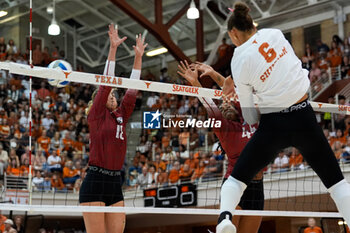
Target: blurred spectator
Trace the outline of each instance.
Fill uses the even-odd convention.
[[[51,183],[51,179],[49,175],[47,174],[45,174],[44,179],[44,181],[42,185],[43,187],[43,191],[47,192],[51,191],[52,188]]]
[[[204,168],[203,180],[207,180],[207,181],[215,179],[221,176],[221,175],[223,168],[222,163],[217,161],[214,156],[211,156],[209,160],[209,164]]]
[[[46,112],[46,114],[44,118],[42,120],[42,125],[44,129],[49,130],[50,126],[53,124],[55,124],[55,122],[53,121],[51,112]],[[46,135],[46,130],[45,133]]]
[[[148,173],[148,169],[145,165],[142,169],[142,173],[138,175],[137,180],[137,186],[139,186],[141,188],[146,188],[150,179],[150,174]]]
[[[199,166],[195,169],[191,178],[191,181],[194,182],[199,180],[202,176],[204,172],[205,166],[204,161],[200,161],[199,164]]]
[[[6,48],[7,48],[4,37],[0,37],[0,58],[1,58],[5,59],[6,57]]]
[[[308,221],[308,227],[304,229],[304,233],[323,233],[322,229],[320,227],[316,226],[316,222],[314,218],[309,218]]]
[[[50,64],[51,60],[50,54],[49,53],[49,49],[48,47],[44,47],[44,50],[42,54],[43,60],[43,65],[46,67]]]
[[[70,160],[66,162],[66,166],[63,169],[63,183],[66,184],[74,184],[76,180],[80,178],[80,175],[79,175],[77,170],[73,168],[73,162]]]
[[[325,44],[322,42],[323,41],[319,39],[317,42],[317,48],[318,52],[322,57],[322,54],[327,54],[329,51],[329,47]]]
[[[157,103],[155,102],[160,98],[153,92],[150,93],[152,94],[148,97],[146,105],[149,107],[147,108],[152,108],[153,105]]]
[[[170,81],[169,79],[168,72],[167,74],[168,69],[166,68],[162,68],[160,71],[160,82],[164,82],[166,83]]]
[[[59,47],[57,46],[56,45],[53,49],[52,53],[51,54],[52,60],[56,60],[59,59]]]
[[[130,174],[129,176],[128,185],[131,189],[132,188],[136,187],[137,183],[137,179],[133,176],[135,175]]]
[[[48,136],[47,138],[47,131],[45,129],[42,131],[42,135],[37,139],[37,142],[39,146],[39,150],[44,151],[48,154],[49,147],[51,140]]]
[[[0,141],[0,176],[3,176],[4,175],[4,171],[6,170],[9,160],[8,154],[7,151],[3,150],[3,145]]]
[[[0,211],[0,232],[4,232],[5,228],[5,221],[8,219],[3,215],[2,214],[1,209]]]
[[[159,174],[158,173],[156,170],[155,166],[154,165],[150,165],[149,168],[148,182],[146,183],[148,184],[147,187],[148,188],[156,187],[157,182],[157,178]]]
[[[318,68],[316,63],[314,62],[312,62],[311,65],[311,69],[309,73],[310,81],[312,82],[315,78],[316,80],[319,79],[321,76],[321,70]]]
[[[191,179],[193,173],[193,169],[190,168],[189,164],[184,164],[183,168],[181,170],[180,168],[179,177],[181,181],[182,182],[189,182]]]
[[[32,180],[32,184],[34,188],[34,190],[36,190],[43,191],[43,187],[44,179],[41,174],[41,171],[37,170],[35,171],[35,175]]]
[[[162,161],[160,155],[158,154],[156,154],[155,158],[155,162],[154,160],[153,165],[154,165],[156,170],[158,171],[159,168],[163,169],[161,170],[166,170],[166,163]]]
[[[168,179],[168,174],[165,169],[164,169],[161,167],[158,168],[157,184],[161,186],[167,185]]]
[[[51,186],[54,190],[55,191],[66,191],[66,188],[64,184],[63,183],[62,179],[55,173],[52,175],[51,182]]]
[[[175,161],[174,164],[173,168],[170,170],[168,178],[169,184],[176,184],[179,180],[180,176],[179,178],[180,168],[180,163],[179,161]]]
[[[10,39],[8,42],[6,50],[7,55],[14,55],[18,53],[18,51],[13,39]]]
[[[42,53],[40,44],[37,44],[34,51],[33,52],[33,65],[37,66],[41,66],[43,62],[43,55]]]
[[[342,61],[341,68],[341,75],[342,79],[346,78],[350,76],[350,69],[349,58],[348,56],[344,56]]]
[[[42,87],[38,90],[37,91],[37,96],[38,96],[40,100],[44,100],[47,96],[50,96],[50,91],[45,87],[46,85],[44,81],[42,81],[40,85]]]
[[[6,171],[7,174],[13,176],[20,176],[21,174],[19,166],[17,164],[16,159],[11,159]]]
[[[21,216],[16,216],[14,220],[14,227],[17,232],[18,233],[23,233],[25,232],[23,222],[23,220]]]
[[[294,148],[292,149],[292,153],[289,159],[289,165],[292,170],[297,169],[301,169],[305,168],[303,166],[303,156],[301,154],[298,149]]]
[[[38,231],[38,233],[47,233],[47,232],[44,228],[40,228]]]
[[[4,233],[13,233],[17,232],[13,227],[14,224],[12,220],[10,219],[6,219],[4,223],[5,226]]]
[[[20,167],[20,174],[23,176],[28,176],[29,172],[29,159],[25,159],[24,162]],[[33,175],[33,170],[32,173]]]
[[[47,169],[47,165],[46,161],[47,161],[45,156],[45,152],[41,151],[36,152],[38,153],[32,154],[32,163],[35,170],[39,170],[42,171]]]
[[[288,157],[283,150],[278,153],[278,157],[275,159],[273,164],[272,165],[273,171],[286,171],[288,169],[289,165],[289,161]]]
[[[162,156],[162,160],[165,161],[175,160],[176,158],[175,152],[174,152],[170,146],[169,145],[166,149],[166,153],[165,151]]]
[[[52,150],[50,155],[47,160],[48,168],[51,172],[53,172],[57,171],[62,173],[61,161],[62,161],[61,157],[57,155],[57,151],[56,150]]]

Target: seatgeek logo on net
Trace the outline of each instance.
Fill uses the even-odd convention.
[[[182,115],[178,114],[172,115],[163,115],[158,111],[147,111],[143,112],[143,129],[160,129],[161,127],[166,128],[177,128],[175,127],[184,128],[190,128],[194,127],[199,128],[221,128],[221,121],[213,118],[209,118],[205,120],[199,120],[194,118],[190,115]]]

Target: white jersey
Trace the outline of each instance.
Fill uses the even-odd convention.
[[[253,91],[255,96],[255,101],[258,106],[261,113],[264,114],[274,112],[278,112],[289,107],[294,104],[299,100],[307,93],[310,83],[308,77],[308,71],[302,68],[301,62],[294,52],[291,46],[279,29],[262,29],[252,36],[248,41],[236,48],[231,63],[231,68],[234,81],[236,86],[236,90],[242,109],[243,116],[247,123],[252,124],[257,123],[259,119],[258,113],[254,106],[253,95]]]

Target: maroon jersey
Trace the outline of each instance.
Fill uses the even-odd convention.
[[[119,107],[114,112],[110,112],[107,108],[106,105],[109,94],[112,88],[105,86],[100,86],[99,89],[87,118],[90,132],[90,150],[89,165],[96,166],[111,170],[121,170],[125,158],[127,145],[126,130],[126,124],[133,111],[135,104],[137,90],[128,89]],[[108,61],[107,64],[107,75],[115,75],[108,71]]]
[[[218,138],[222,147],[225,151],[227,155],[229,163],[225,178],[228,178],[231,174],[234,167],[241,152],[245,146],[252,136],[256,128],[256,125],[250,126],[241,122],[231,121],[224,118],[220,110],[212,100],[208,98],[199,98],[202,103],[207,110],[209,118],[214,118],[221,121],[221,128],[213,128],[214,132]],[[241,110],[239,104],[235,106],[238,111],[241,115]]]

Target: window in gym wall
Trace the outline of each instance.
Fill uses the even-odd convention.
[[[309,44],[313,52],[317,51],[317,40],[321,38],[321,29],[320,24],[304,28],[304,39],[305,45],[308,44]]]
[[[286,38],[291,45],[292,45],[292,37],[291,32],[288,32],[284,33],[285,38]]]

